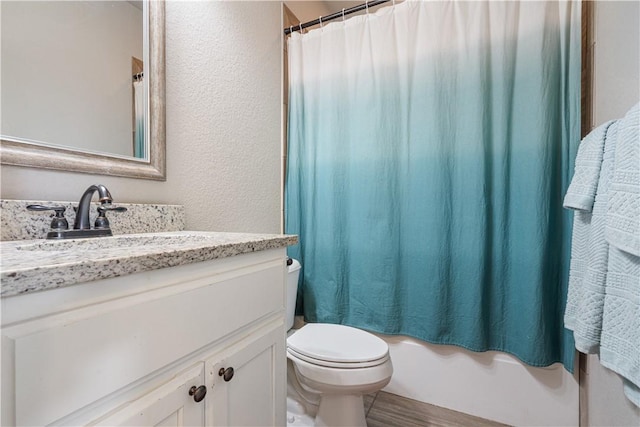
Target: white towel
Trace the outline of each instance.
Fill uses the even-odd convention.
[[[583,138],[579,146],[575,162],[574,174],[564,199],[564,208],[575,209],[572,235],[570,271],[567,302],[564,319],[565,327],[570,330],[575,330],[578,313],[583,309],[582,305],[584,292],[583,284],[587,269],[591,236],[592,211],[600,176],[604,150],[604,145],[607,132],[613,121],[610,121],[599,126]],[[589,351],[586,347],[583,351]]]
[[[575,209],[568,297],[564,326],[573,330],[577,350],[587,353],[599,353],[601,363],[624,378],[624,393],[636,405],[640,407],[640,255],[640,163],[640,104],[637,104],[624,118],[609,125],[605,131],[604,149],[594,201],[590,207],[591,188],[584,175],[595,176],[595,163],[590,164],[571,191],[573,196],[565,198],[566,206]],[[586,163],[579,165],[581,159],[576,159],[576,174]],[[591,138],[592,148],[598,144]]]
[[[609,243],[635,256],[640,256],[640,137],[639,133],[640,123],[640,104],[636,104],[620,122],[615,161],[615,170],[611,184],[607,217],[606,235]]]
[[[609,264],[607,273],[606,294],[604,300],[602,332],[601,337],[600,360],[602,365],[621,375],[625,380],[625,393],[631,401],[640,407],[640,258],[610,245]]]
[[[625,381],[624,390],[627,397],[640,408],[640,207],[640,104],[638,104],[619,122],[618,137],[616,145],[614,173],[611,183],[607,214],[606,235],[609,245],[609,259],[606,280],[600,354],[601,363],[623,377]]]
[[[564,199],[564,207],[567,208],[591,212],[595,198],[602,164],[605,138],[607,134],[607,130],[614,121],[609,121],[593,130],[581,141],[576,158],[574,174]]]
[[[598,353],[602,323],[608,256],[609,250],[604,233],[605,229],[609,186],[613,173],[618,124],[614,122],[605,128],[604,151],[596,189],[592,212],[576,210],[574,217],[568,296],[564,319],[567,329],[573,330],[576,349],[584,353]],[[583,201],[587,201],[587,193],[583,191]],[[576,159],[576,172],[578,169],[578,159]],[[579,188],[591,188],[587,185]]]
[[[587,266],[589,246],[590,228],[592,216],[591,212],[576,210],[574,214],[571,247],[571,252],[570,269],[568,287],[568,293],[564,317],[564,325],[566,329],[574,331],[576,327],[576,319],[578,315],[583,295],[583,287],[582,287]]]

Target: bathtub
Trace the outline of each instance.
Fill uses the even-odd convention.
[[[510,355],[495,351],[476,353],[454,346],[429,344],[409,337],[381,335],[377,334],[389,344],[394,370],[391,382],[382,390],[405,397],[511,425],[526,426],[579,426],[579,404],[578,365],[576,360],[576,375],[571,375],[559,363],[543,368],[529,367]]]

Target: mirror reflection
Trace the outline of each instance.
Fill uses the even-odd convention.
[[[2,139],[71,148],[82,151],[143,159],[149,159],[145,135],[147,103],[144,72],[143,1],[3,1],[1,5],[2,121]]]

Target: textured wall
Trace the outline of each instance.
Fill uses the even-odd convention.
[[[88,184],[101,183],[109,187],[116,201],[138,203],[165,203],[186,205],[186,229],[203,230],[261,232],[280,232],[281,92],[282,47],[281,42],[281,2],[188,2],[168,1],[166,5],[167,115],[167,182],[159,182],[6,166],[2,166],[0,189],[2,198],[19,199],[77,201]]]
[[[593,109],[594,113],[594,122],[596,126],[608,120],[621,118],[629,108],[640,100],[640,2],[610,2],[598,1],[595,5],[594,93]],[[592,355],[587,358],[586,370],[581,381],[585,400],[582,409],[583,424],[589,426],[640,426],[640,410],[626,399],[622,390],[622,381],[617,375],[601,366],[597,356]]]

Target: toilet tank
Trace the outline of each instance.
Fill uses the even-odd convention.
[[[288,266],[287,289],[285,305],[286,303],[286,314],[285,325],[287,331],[293,327],[297,295],[298,283],[301,266],[298,260],[291,259],[292,263]]]

